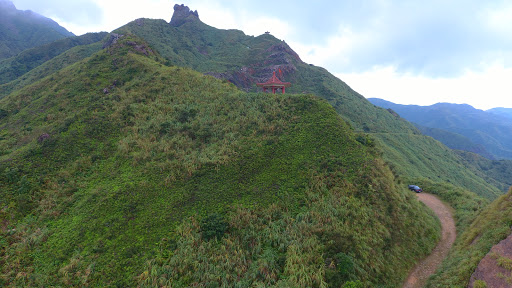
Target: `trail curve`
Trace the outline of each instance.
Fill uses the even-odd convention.
[[[442,202],[434,195],[426,193],[418,193],[417,195],[418,199],[431,209],[440,220],[442,228],[442,235],[441,239],[430,255],[425,258],[416,265],[411,271],[402,287],[405,288],[420,288],[424,286],[428,278],[435,272],[447,255],[455,240],[456,236],[456,229],[454,220],[451,212],[451,208]]]

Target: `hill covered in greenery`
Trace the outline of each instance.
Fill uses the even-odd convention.
[[[0,109],[7,112],[0,120],[0,188],[2,231],[0,235],[2,286],[99,286],[172,285],[185,287],[196,285],[272,285],[321,287],[327,285],[336,287],[345,283],[390,286],[398,285],[414,262],[433,248],[439,234],[439,226],[412,194],[396,183],[393,175],[367,137],[352,130],[327,102],[310,95],[274,95],[241,92],[233,85],[185,68],[164,66],[165,61],[139,37],[124,35],[107,49],[0,99]]]
[[[0,0],[0,60],[14,56],[24,50],[48,43],[67,37],[73,36],[73,34],[60,26],[54,21],[31,11],[23,11],[17,10],[13,3],[8,0]]]
[[[74,47],[80,46],[84,46],[101,41],[108,33],[105,32],[101,33],[90,33],[76,37],[74,36],[55,41],[48,44],[42,45],[35,48],[28,49],[11,58],[0,61],[0,85],[10,82],[19,78],[23,75]],[[3,95],[8,94],[4,92]]]
[[[183,66],[232,82],[243,91],[257,91],[256,83],[267,80],[275,70],[284,82],[292,82],[292,87],[286,89],[289,93],[312,93],[327,100],[336,110],[340,116],[357,131],[371,134],[376,139],[382,142],[381,148],[387,162],[392,164],[398,174],[409,179],[420,177],[425,177],[438,181],[449,182],[459,185],[486,197],[494,199],[502,192],[462,165],[462,159],[450,150],[423,135],[413,125],[381,108],[376,107],[347,85],[324,69],[303,62],[300,58],[285,42],[267,34],[255,37],[245,35],[242,31],[216,29],[201,22],[198,18],[193,17],[176,28],[163,20],[139,19],[117,29],[116,33],[132,33],[143,38],[171,64]]]

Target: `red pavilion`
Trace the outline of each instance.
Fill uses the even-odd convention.
[[[291,86],[291,83],[287,82],[283,82],[278,79],[276,75],[275,70],[271,79],[264,83],[259,83],[255,84],[259,87],[262,87],[264,92],[268,91],[267,90],[267,89],[271,89],[272,93],[275,94],[278,89],[281,89],[283,94],[285,93],[285,88]]]

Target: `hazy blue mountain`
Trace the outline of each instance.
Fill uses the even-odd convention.
[[[512,108],[506,108],[501,107],[497,108],[493,108],[486,111],[488,112],[497,115],[503,116],[508,118],[512,119]]]
[[[426,127],[442,129],[450,132],[459,134],[466,137],[476,144],[480,144],[497,159],[512,159],[512,119],[501,115],[480,110],[466,104],[458,104],[440,103],[429,106],[405,105],[396,104],[382,99],[370,98],[369,101],[375,105],[387,109],[391,109],[407,120]],[[446,144],[446,139],[438,139]]]
[[[57,23],[50,19],[31,11],[24,11],[18,10],[12,2],[8,0],[0,0],[0,59],[8,58],[13,56],[26,49],[52,42],[56,40],[71,36],[75,35],[68,31]]]

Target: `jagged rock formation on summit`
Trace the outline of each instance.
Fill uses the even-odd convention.
[[[175,27],[178,27],[182,25],[187,22],[198,20],[199,20],[199,16],[197,10],[195,11],[191,11],[188,7],[183,4],[179,5],[177,3],[174,7],[174,12],[170,22],[170,26],[171,25]]]

